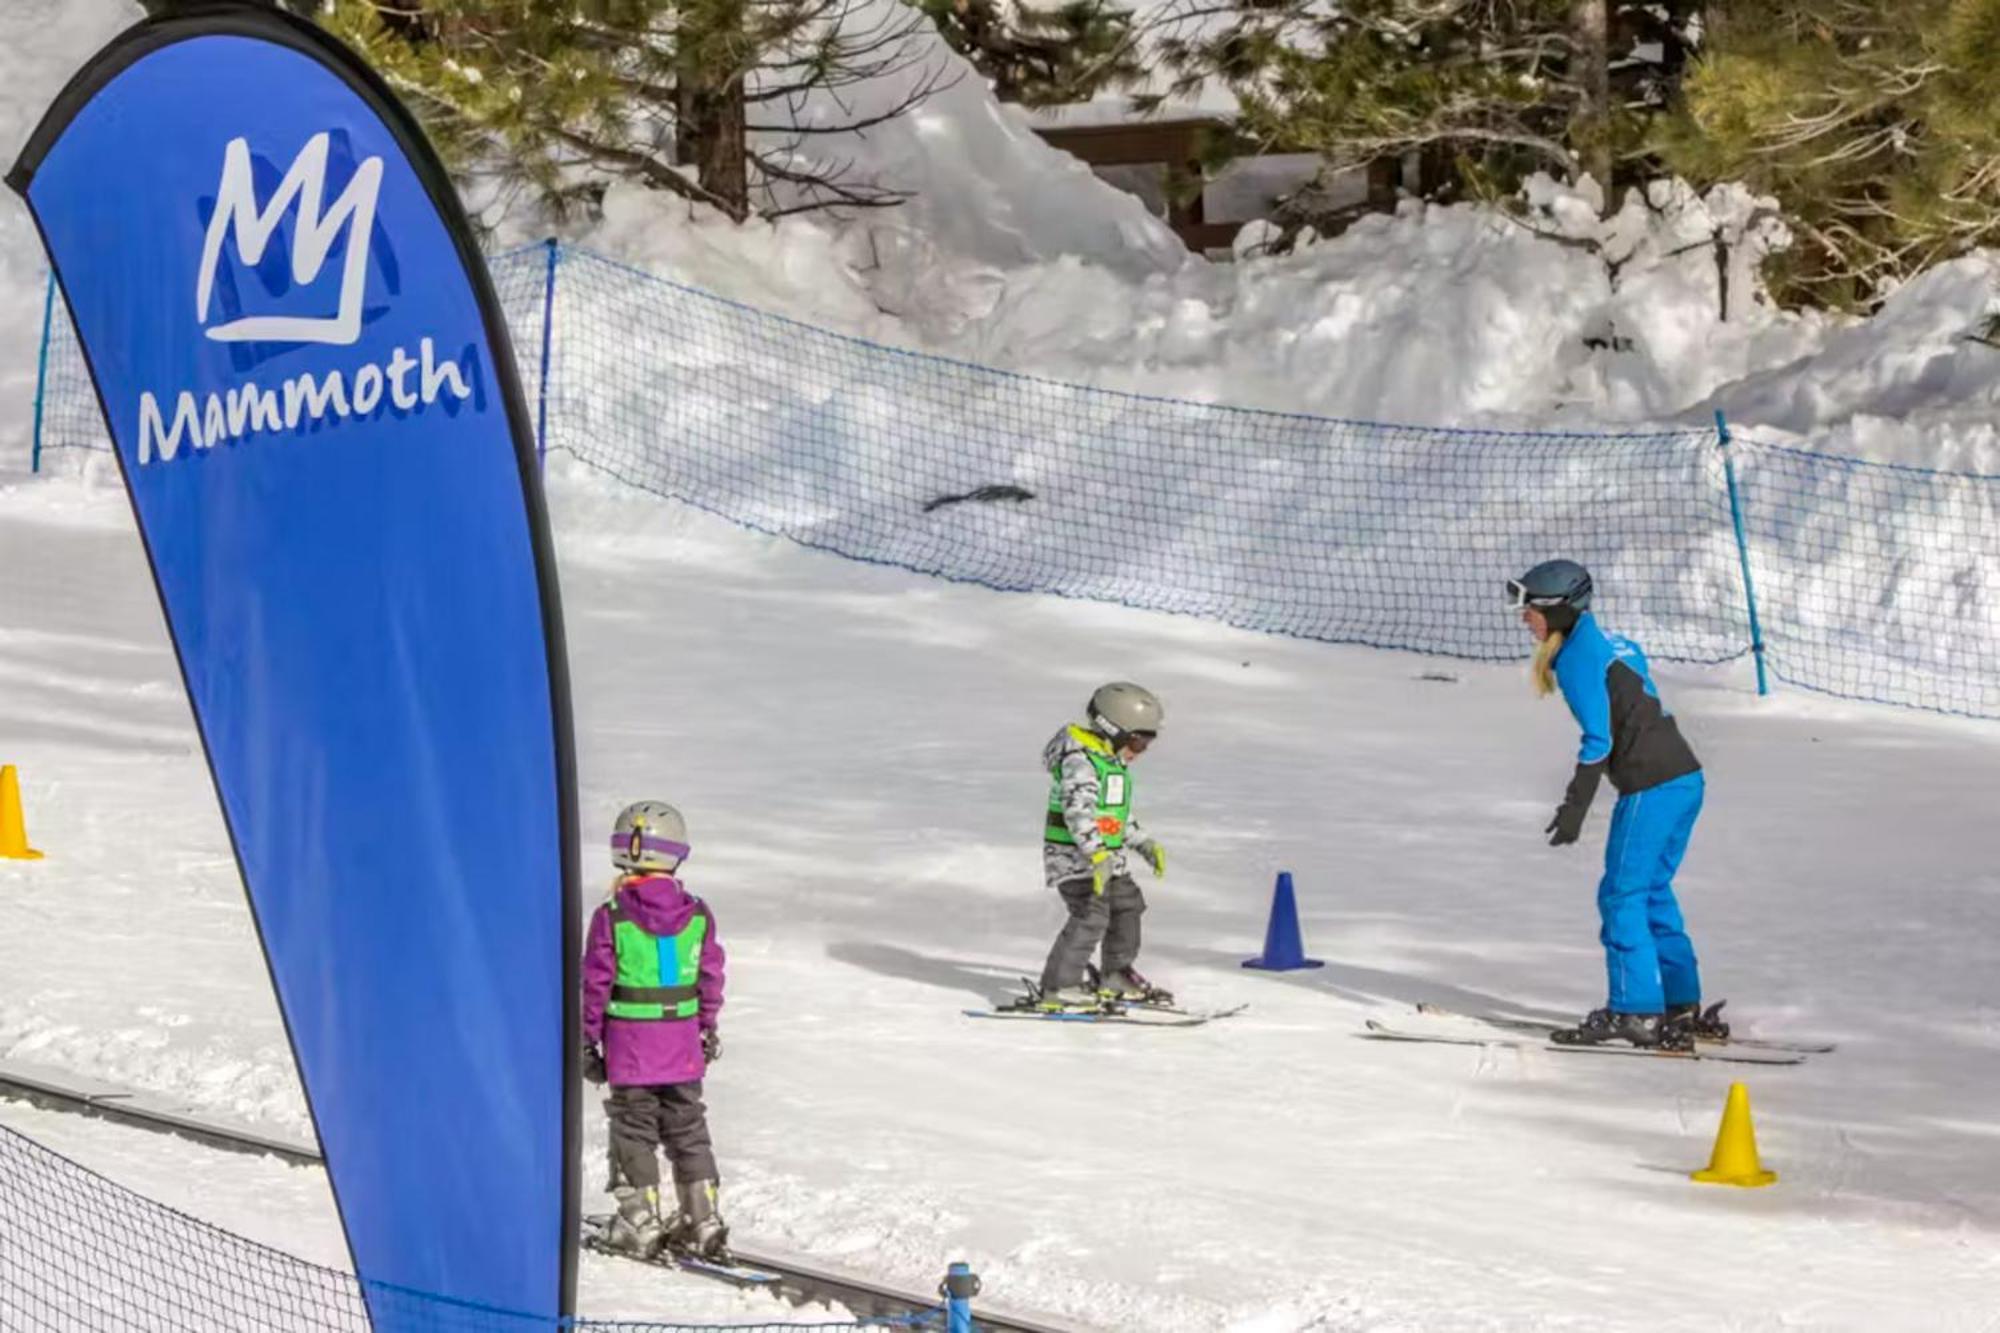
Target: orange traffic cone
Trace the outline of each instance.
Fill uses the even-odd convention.
[[[43,853],[28,846],[23,818],[17,773],[13,765],[0,766],[0,858],[29,860],[42,858]]]
[[[1691,1178],[1698,1182],[1753,1187],[1769,1185],[1777,1180],[1777,1173],[1763,1169],[1759,1159],[1747,1090],[1743,1083],[1731,1083],[1709,1168],[1692,1173]]]

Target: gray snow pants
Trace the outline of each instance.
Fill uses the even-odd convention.
[[[1056,886],[1070,915],[1054,943],[1042,973],[1041,986],[1045,994],[1064,987],[1080,985],[1093,952],[1102,947],[1102,973],[1107,976],[1133,964],[1141,948],[1141,917],[1147,906],[1138,884],[1128,875],[1117,875],[1108,880],[1103,896],[1095,895],[1089,875],[1059,882]]]
[[[658,1186],[662,1178],[655,1147],[664,1147],[676,1181],[719,1180],[707,1125],[700,1081],[650,1086],[615,1086],[605,1104],[610,1124],[610,1151],[613,1187],[622,1182],[641,1188]]]

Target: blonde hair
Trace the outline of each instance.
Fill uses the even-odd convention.
[[[1537,644],[1531,663],[1531,678],[1538,697],[1547,697],[1556,691],[1557,685],[1553,664],[1565,641],[1563,631],[1551,630],[1546,637]]]

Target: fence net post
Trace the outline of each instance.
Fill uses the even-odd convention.
[[[561,249],[556,238],[550,237],[545,240],[546,264],[542,319],[536,437],[538,471],[546,469],[548,404],[552,345],[553,313],[556,285],[556,273]]]
[[[1751,646],[1756,668],[1758,695],[1764,696],[1769,694],[1764,640],[1762,635],[1750,562],[1745,525],[1731,446],[1732,440],[1724,412],[1717,408],[1715,415],[1719,446],[1721,452],[1734,531],[1740,562],[1751,636]]]
[[[56,290],[55,274],[52,268],[47,279],[38,361],[37,380],[34,402],[31,444],[31,472],[39,473],[39,461],[42,450],[43,427],[49,354],[52,332],[53,309]]]
[[[975,1333],[970,1300],[980,1291],[980,1281],[966,1262],[952,1262],[940,1290],[945,1299],[945,1308],[947,1316],[947,1333]]]

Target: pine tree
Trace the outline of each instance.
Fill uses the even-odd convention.
[[[1104,89],[1134,86],[1146,76],[1131,10],[1100,0],[1064,0],[1042,7],[1019,0],[916,0],[950,46],[990,82],[998,101],[1044,106],[1086,101]]]
[[[918,14],[860,17],[861,0],[349,0],[331,0],[315,16],[361,52],[415,109],[457,173],[468,176],[493,174],[535,190],[558,213],[595,200],[608,177],[627,179],[713,205],[736,219],[830,206],[881,206],[900,202],[902,195],[852,176],[843,163],[820,163],[803,147],[810,138],[864,128],[908,111],[941,85],[943,65],[925,60]],[[875,79],[896,81],[907,93],[881,112],[802,126],[799,112],[807,99]]]
[[[1656,147],[1669,167],[1697,183],[1737,179],[1780,200],[1798,243],[1775,260],[1768,277],[1778,298],[1866,309],[1902,279],[1971,248],[2000,242],[2000,104],[1992,95],[2000,70],[2000,0],[1736,0],[1715,5],[1711,31],[1685,81],[1679,114],[1661,126]]]
[[[1238,129],[1245,142],[1267,150],[1317,152],[1334,171],[1419,156],[1426,165],[1417,191],[1429,197],[1510,195],[1529,172],[1544,171],[1566,180],[1591,174],[1611,206],[1618,186],[1637,183],[1651,173],[1646,151],[1648,122],[1662,110],[1683,59],[1699,0],[1350,0],[1329,7],[1310,0],[1231,0],[1227,23],[1192,36],[1167,35],[1160,48],[1182,94],[1212,79],[1232,89],[1242,106]]]

